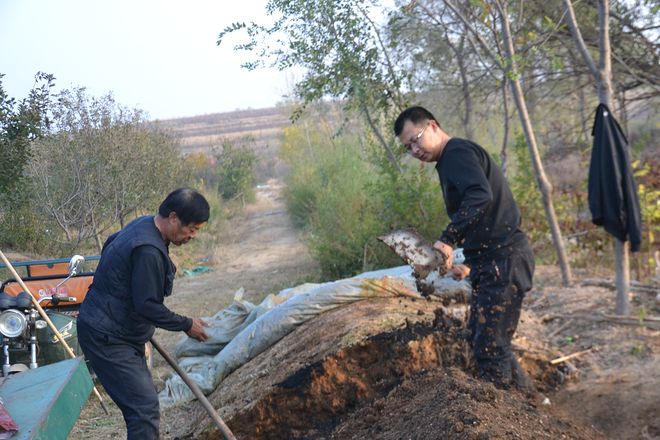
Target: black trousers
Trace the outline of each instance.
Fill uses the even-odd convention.
[[[79,319],[78,324],[78,336],[79,342],[86,359],[90,364],[108,394],[121,410],[127,427],[127,440],[157,440],[159,436],[159,425],[160,417],[158,396],[150,372],[147,367],[144,355],[144,345],[134,344],[98,332]]]
[[[517,246],[470,264],[471,271],[470,280],[473,288],[468,325],[471,336],[471,345],[479,376],[498,385],[506,386],[510,384],[512,379],[512,365],[518,365],[511,352],[511,341],[518,324],[524,295],[532,288],[532,282],[535,265],[532,250],[527,241]]]

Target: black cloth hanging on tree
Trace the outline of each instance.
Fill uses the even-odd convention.
[[[630,248],[632,252],[640,251],[641,239],[641,216],[636,184],[634,178],[628,150],[628,142],[624,133],[606,105],[600,103],[596,111],[594,126],[592,130],[593,146],[589,171],[588,190],[588,198],[593,223],[603,227],[609,233],[621,241],[630,241]]]

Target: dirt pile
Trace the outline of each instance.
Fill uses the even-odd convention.
[[[491,385],[477,380],[456,368],[445,370],[436,369],[404,380],[387,395],[368,404],[351,414],[336,427],[330,438],[335,439],[378,439],[387,440],[410,439],[428,440],[435,439],[457,440],[518,439],[599,439],[604,437],[594,431],[577,426],[573,423],[557,416],[540,406],[538,401],[528,399],[517,392],[506,392],[497,389]]]
[[[362,301],[324,314],[300,327],[262,354],[230,375],[212,395],[210,399],[239,439],[374,438],[391,439],[408,438],[429,439],[564,438],[591,439],[602,438],[595,431],[578,427],[553,414],[536,399],[529,399],[518,392],[504,392],[472,378],[469,372],[469,353],[464,336],[464,306],[443,306],[436,302],[404,299]],[[521,361],[533,374],[540,388],[549,389],[561,381],[561,374],[547,362],[552,355],[544,346],[530,344],[525,348]],[[221,434],[213,429],[197,404],[193,404],[178,420],[191,420],[188,430],[178,433],[181,438],[222,439]],[[532,340],[538,325],[538,321],[526,314],[521,325],[521,334]]]
[[[277,385],[271,392],[250,409],[232,418],[232,424],[237,426],[237,435],[241,438],[315,438],[326,435],[336,424],[338,419],[365,403],[381,397],[397,385],[401,380],[431,368],[440,368],[466,364],[464,344],[460,343],[461,321],[440,314],[436,320],[443,331],[434,333],[431,327],[421,324],[407,326],[397,331],[378,334],[361,343],[340,350],[335,354],[309,366],[302,368]]]

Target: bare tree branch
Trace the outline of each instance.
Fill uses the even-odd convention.
[[[571,0],[563,0],[566,7],[566,20],[577,47],[580,52],[585,63],[595,78],[599,78],[599,72],[597,67],[586,46],[578,26]]]

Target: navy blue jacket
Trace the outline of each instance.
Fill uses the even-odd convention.
[[[606,231],[621,241],[630,240],[631,251],[635,252],[640,250],[641,238],[641,218],[639,201],[628,152],[628,142],[618,123],[604,104],[600,104],[597,109],[592,134],[594,136],[592,153],[589,171],[588,190],[589,205],[592,215],[593,224],[603,226]]]
[[[104,245],[100,261],[95,273],[93,282],[80,310],[79,319],[98,331],[131,342],[141,344],[147,342],[153,334],[156,326],[174,331],[188,331],[193,323],[191,319],[176,314],[168,309],[163,303],[165,297],[171,294],[176,268],[169,258],[168,249],[155,225],[153,216],[144,216],[133,221],[120,231],[110,236]]]

